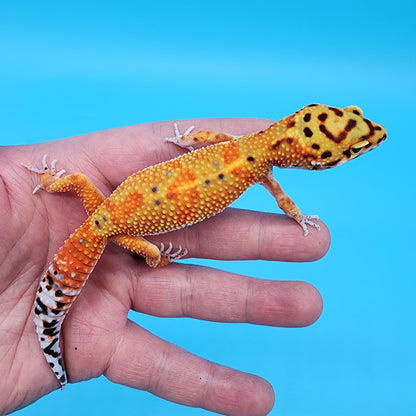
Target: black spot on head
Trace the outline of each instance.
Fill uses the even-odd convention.
[[[384,133],[383,137],[382,137],[377,141],[377,145],[378,144],[382,142],[386,139],[387,135],[385,134]]]
[[[62,375],[59,380],[61,383],[65,383],[66,379],[65,375]]]
[[[375,125],[374,130],[380,131],[381,129],[381,127],[380,126],[376,126]]]
[[[224,178],[224,174],[222,173],[221,173],[218,175],[218,179],[221,180],[225,179]]]
[[[210,179],[206,179],[205,182],[206,185],[210,185],[211,182]]]
[[[348,133],[350,131],[356,126],[357,122],[356,120],[352,119],[350,119],[350,121],[349,119],[345,128],[345,129]]]
[[[158,191],[158,187],[157,186],[153,186],[151,189],[152,192],[154,193]]]
[[[158,207],[161,203],[161,201],[160,200],[156,200],[155,203]]]
[[[63,293],[61,289],[57,289],[55,292],[55,296],[59,297],[63,295]]]
[[[310,128],[306,127],[307,128],[303,128],[305,129],[303,130],[306,137],[311,137],[313,136],[313,132]]]
[[[351,156],[351,152],[350,149],[348,149],[344,151],[343,154],[348,158],[352,157]]]
[[[320,131],[330,140],[334,141],[334,142],[338,143],[340,142],[339,138],[337,138],[328,130],[324,124],[320,124],[319,127]]]
[[[46,288],[47,291],[51,291],[52,290],[52,286],[51,285],[47,285]]]
[[[339,163],[341,159],[337,159],[339,160],[332,161],[326,164],[327,167],[332,167],[338,165],[338,163]]]
[[[361,116],[361,114],[358,110],[354,109],[352,112],[357,115]]]
[[[54,275],[57,275],[58,273],[57,269],[56,271],[55,269],[53,272]]]
[[[363,118],[364,122],[368,125],[369,129],[370,130],[368,134],[361,137],[361,140],[367,140],[374,135],[375,127],[371,121],[367,119]]]
[[[342,117],[343,115],[343,111],[337,108],[333,107],[329,107],[329,110],[333,111],[338,117]]]
[[[327,113],[321,113],[318,117],[319,120],[323,122],[327,119],[328,115]]]
[[[318,150],[320,149],[320,145],[316,143],[313,143],[312,146],[313,149]]]
[[[101,226],[98,220],[95,220],[95,225],[99,228],[97,229],[101,229]]]
[[[247,159],[247,161],[251,162],[251,163],[255,161],[255,158],[251,156],[248,156]]]
[[[303,119],[305,122],[309,122],[311,119],[311,113],[306,113]]]
[[[346,130],[343,131],[339,134],[337,138],[338,142],[340,142],[344,140],[347,136],[347,134],[348,134]]]
[[[328,151],[324,151],[321,155],[321,158],[324,159],[325,159],[332,156],[332,152]]]

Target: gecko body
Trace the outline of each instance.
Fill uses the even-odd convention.
[[[75,190],[82,200],[89,216],[83,224],[68,239],[55,256],[42,278],[35,300],[35,325],[41,347],[62,388],[68,383],[59,343],[61,327],[66,314],[81,290],[109,240],[144,257],[150,267],[163,266],[184,256],[187,252],[186,248],[173,249],[172,245],[158,247],[146,240],[145,236],[159,234],[197,223],[222,211],[254,184],[261,183],[272,194],[283,211],[300,224],[306,236],[309,227],[320,228],[314,221],[316,216],[303,215],[297,206],[284,192],[272,174],[273,166],[321,170],[339,165],[377,147],[386,137],[385,128],[365,118],[359,107],[351,106],[342,109],[321,105],[312,104],[270,126],[266,130],[237,138],[227,134],[205,131],[181,135],[177,132],[175,137],[167,140],[188,148],[200,143],[211,145],[136,172],[122,182],[107,199],[83,174],[77,173],[62,177],[63,171],[56,173],[54,161],[49,169],[44,158],[42,170],[23,165],[40,175],[43,189],[53,193]]]

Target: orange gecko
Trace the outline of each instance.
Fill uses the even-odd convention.
[[[130,176],[106,199],[84,174],[76,173],[62,178],[64,171],[56,172],[54,160],[49,169],[43,157],[43,170],[23,165],[40,175],[42,184],[37,186],[34,192],[41,188],[51,192],[61,192],[75,190],[83,202],[89,217],[67,240],[56,255],[43,276],[36,297],[34,309],[36,329],[44,355],[63,389],[68,382],[59,343],[61,326],[68,311],[81,290],[106,246],[108,239],[144,257],[150,267],[160,267],[183,257],[188,251],[184,248],[173,249],[172,245],[158,247],[146,240],[144,236],[159,234],[197,223],[222,211],[254,184],[261,183],[273,195],[279,207],[302,227],[304,234],[308,235],[308,226],[320,229],[315,222],[316,216],[303,215],[295,204],[284,192],[272,174],[272,166],[319,170],[337,166],[377,147],[386,137],[385,129],[363,117],[362,111],[356,105],[340,109],[323,105],[311,104],[294,114],[275,123],[265,130],[240,137],[205,131],[191,134],[189,129],[184,135],[180,135],[175,124],[176,137],[165,140],[189,148],[197,142],[211,145],[187,153],[174,159],[149,167]]]

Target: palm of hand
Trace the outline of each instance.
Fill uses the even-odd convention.
[[[322,307],[320,295],[307,283],[265,281],[206,268],[176,264],[153,270],[127,252],[110,243],[64,323],[62,347],[70,382],[82,381],[103,374],[112,381],[148,391],[172,401],[229,414],[266,414],[273,404],[273,392],[266,380],[203,360],[159,338],[129,320],[127,316],[130,309],[159,316],[189,316],[194,318],[228,322],[244,322],[280,326],[300,326],[309,324],[318,318]],[[41,191],[33,197],[30,193],[36,179],[19,166],[20,162],[38,161],[46,151],[63,161],[76,160],[80,167],[64,165],[68,171],[86,173],[99,188],[110,190],[134,171],[173,156],[172,150],[159,139],[169,135],[170,124],[159,123],[98,133],[71,139],[26,147],[6,147],[0,155],[2,178],[0,193],[1,216],[0,264],[0,375],[0,413],[11,411],[31,403],[59,386],[43,356],[33,326],[33,302],[40,278],[52,257],[64,240],[86,217],[77,198],[70,194],[51,195]],[[296,223],[282,216],[237,210],[228,210],[222,214],[195,226],[171,233],[163,240],[186,246],[193,256],[222,259],[314,260],[325,254],[329,244],[329,235],[326,229],[305,239]],[[256,130],[255,121],[246,121],[246,131]],[[233,128],[234,120],[228,122],[229,130]],[[210,121],[210,128],[215,129],[215,121]]]

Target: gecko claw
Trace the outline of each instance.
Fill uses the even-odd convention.
[[[300,223],[299,223],[302,228],[304,232],[304,236],[307,236],[309,233],[308,225],[313,227],[319,231],[321,227],[320,226],[320,225],[311,220],[319,219],[319,216],[317,215],[304,215],[303,218]]]
[[[66,173],[67,172],[63,169],[58,172],[56,172],[56,167],[57,159],[52,160],[50,169],[47,163],[48,154],[44,154],[42,158],[42,167],[44,168],[40,169],[23,163],[20,164],[23,166],[30,171],[31,171],[40,175],[48,174],[51,178],[52,176],[54,180],[59,179],[62,175]],[[38,184],[34,189],[31,194],[35,194],[39,189],[44,188],[43,184]]]
[[[195,147],[191,146],[190,146],[185,143],[184,137],[191,133],[195,126],[190,126],[182,135],[180,132],[177,123],[174,123],[174,127],[175,135],[174,137],[167,137],[163,140],[166,142],[172,143],[184,148],[188,149],[189,151],[193,151]]]
[[[179,246],[178,250],[172,253],[173,245],[170,241],[169,244],[167,248],[165,250],[165,246],[164,243],[160,243],[160,248],[159,248],[161,255],[163,255],[171,262],[178,260],[186,255],[187,255],[188,251],[186,248],[182,248],[182,246]]]

